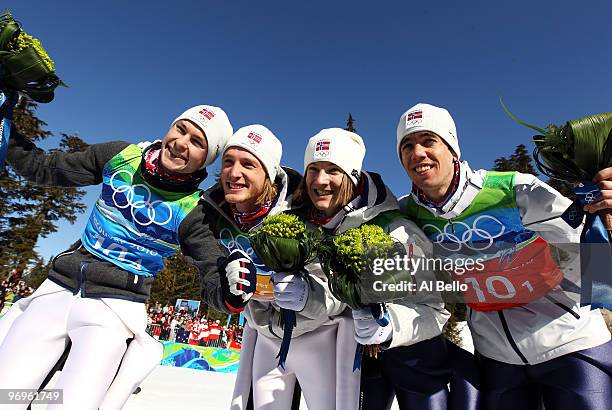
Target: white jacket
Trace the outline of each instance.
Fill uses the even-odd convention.
[[[468,321],[476,350],[481,354],[489,358],[511,364],[535,364],[544,362],[566,354],[600,345],[610,340],[610,334],[599,310],[591,310],[590,306],[580,307],[577,294],[572,294],[558,286],[543,298],[521,306],[503,310],[486,312],[468,309]],[[559,217],[572,202],[533,175],[516,173],[514,186],[516,202],[523,225],[528,229],[537,233],[549,243],[563,249],[570,257],[558,265],[570,282],[578,283],[580,275],[579,246],[571,246],[580,242],[580,229],[574,230]],[[460,215],[472,202],[483,186],[486,170],[472,171],[466,161],[460,163],[460,177],[459,188],[440,209],[430,207],[420,202],[414,193],[400,198],[400,209],[404,212],[409,196],[420,206],[441,218],[450,219]]]
[[[413,296],[404,300],[393,301],[387,305],[393,329],[392,338],[388,348],[411,345],[441,335],[443,326],[451,315],[444,308],[444,303],[433,301],[429,293],[426,298],[419,299]],[[384,183],[378,174],[365,172],[361,172],[367,181],[367,201],[358,198],[346,206],[327,223],[324,227],[335,234],[339,234],[367,223],[385,212],[399,210],[397,199]],[[414,257],[420,257],[431,252],[431,242],[414,223],[398,214],[387,226],[383,227],[392,238],[406,246],[409,242],[414,244],[413,253]],[[417,272],[417,280],[435,280],[433,276],[427,278],[428,272]]]

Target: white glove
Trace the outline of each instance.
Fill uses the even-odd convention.
[[[387,325],[383,327],[378,324],[373,316],[371,308],[364,308],[357,310],[352,310],[352,314],[354,322],[355,332],[355,339],[359,344],[366,345],[375,345],[384,343],[390,340],[392,336],[393,330],[391,322]]]
[[[300,312],[299,311],[303,310],[307,302],[309,294],[309,288],[308,283],[304,276],[299,274],[294,274],[279,272],[275,272],[272,277],[273,285],[273,292],[276,303],[281,308]]]
[[[252,261],[246,253],[239,249],[235,249],[229,255],[225,268],[225,272],[228,283],[229,290],[232,295],[239,296],[241,297],[243,302],[248,301],[252,296],[255,290],[256,276],[256,271]]]

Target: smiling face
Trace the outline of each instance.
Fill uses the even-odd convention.
[[[437,134],[427,131],[423,131],[410,134],[404,138],[400,146],[401,163],[414,184],[423,191],[428,198],[435,201],[442,200],[447,192],[452,182],[454,170],[453,160],[455,156],[448,146]]]
[[[168,172],[178,174],[191,174],[202,168],[206,159],[208,148],[206,137],[203,131],[193,123],[187,120],[178,120],[170,129],[162,141],[160,160],[161,166]]]
[[[315,207],[329,217],[334,215],[344,206],[343,197],[346,196],[345,191],[352,188],[350,180],[338,166],[330,162],[324,161],[311,163],[306,170],[305,180],[306,190],[310,199]]]
[[[267,177],[265,169],[259,160],[251,153],[241,148],[232,147],[225,152],[222,159],[221,174],[220,181],[224,191],[226,201],[230,203],[235,204],[237,209],[242,212],[253,210],[258,206],[257,199],[262,195]]]

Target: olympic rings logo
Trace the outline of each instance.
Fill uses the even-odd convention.
[[[132,185],[133,179],[133,174],[126,170],[119,170],[110,177],[109,185],[113,191],[112,198],[113,202],[118,209],[125,209],[130,207],[130,211],[133,221],[142,226],[147,226],[153,224],[161,226],[167,224],[172,218],[172,209],[166,201],[160,200],[150,201],[152,196],[150,188],[143,184],[138,184]],[[114,178],[121,173],[126,173],[129,177],[129,184],[114,186]],[[168,215],[167,219],[160,221],[157,220],[157,211],[156,207],[160,207],[165,206],[168,211]],[[146,209],[146,216],[148,220],[142,221],[144,213],[136,214],[139,209]],[[122,194],[119,198],[118,202],[117,194]]]
[[[228,228],[221,229],[219,234],[221,243],[225,247],[228,252],[230,252],[236,249],[239,249],[246,253],[255,265],[263,270],[267,270],[265,264],[261,263],[261,261],[255,253],[253,249],[250,244],[250,241],[246,235],[239,234],[234,237],[231,230]]]
[[[595,201],[597,192],[598,191],[594,190],[586,193],[585,196],[584,201],[588,204],[590,204]]]
[[[505,232],[505,228],[501,221],[494,217],[489,215],[481,215],[473,221],[473,227],[464,222],[457,222],[447,223],[442,230],[431,224],[427,224],[422,227],[423,231],[437,244],[448,251],[455,252],[459,251],[464,246],[475,251],[483,251],[489,249],[493,244],[495,239],[499,237]],[[499,225],[499,231],[494,234],[482,228],[478,227],[478,223],[488,219]],[[464,230],[459,237],[453,230],[454,226]],[[487,241],[482,245],[476,246],[473,241],[478,239]],[[431,228],[434,232],[427,233],[427,228]]]

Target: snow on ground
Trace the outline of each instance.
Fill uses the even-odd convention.
[[[193,410],[224,410],[229,409],[236,375],[232,374],[206,371],[167,366],[158,366],[141,385],[142,391],[136,395],[132,395],[123,409],[128,410],[165,410],[170,409]],[[460,322],[461,334],[463,339],[462,348],[473,352],[473,345],[471,335],[465,322]],[[300,410],[307,409],[304,399],[302,398]],[[45,406],[39,405],[34,405],[33,410],[42,410]],[[395,401],[391,409],[395,410],[400,409]],[[53,384],[52,380],[49,387]]]
[[[139,394],[131,396],[124,408],[126,410],[152,410],[157,409],[206,410],[229,409],[236,375],[227,373],[222,373],[165,366],[158,366],[144,382],[141,386],[142,390]]]
[[[159,365],[141,385],[142,391],[136,395],[132,395],[124,407],[123,410],[166,410],[170,409],[193,410],[229,410],[236,374],[222,373]],[[300,410],[308,410],[303,397],[302,396]],[[42,410],[47,406],[41,405],[33,405],[33,410]],[[397,402],[393,404],[392,410],[398,410]],[[54,384],[57,374],[50,383],[49,388]]]
[[[143,383],[141,393],[131,396],[124,408],[126,410],[154,410],[158,409],[207,410],[229,409],[236,375],[234,374],[221,373],[164,366],[158,366]],[[305,402],[302,396],[300,410],[307,410]],[[391,410],[400,409],[395,402]]]

